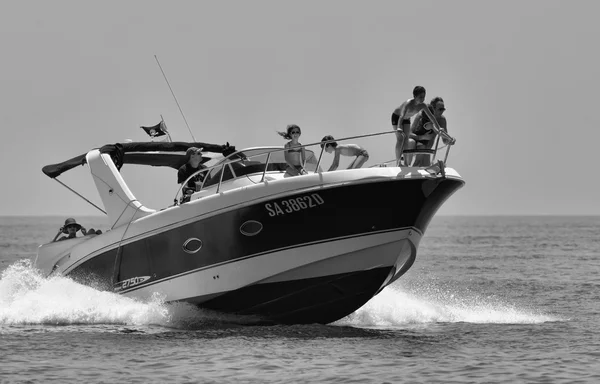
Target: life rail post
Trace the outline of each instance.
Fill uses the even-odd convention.
[[[206,168],[199,170],[195,172],[191,175],[183,182],[181,184],[176,193],[174,200],[174,205],[178,205],[178,201],[177,197],[189,180],[199,174],[205,172],[207,173],[204,177],[203,181],[202,182],[202,187],[203,185],[206,180],[208,173],[208,171],[213,169],[215,167],[209,167],[211,168]]]
[[[224,173],[225,166],[230,164],[231,163],[227,162],[222,165],[221,170],[219,181],[217,188],[215,193],[218,194],[221,186]]]
[[[324,146],[322,146],[318,161],[317,162],[315,169],[318,170],[319,168],[322,157],[325,147],[326,143]],[[331,141],[327,141],[328,144]]]
[[[269,163],[271,154],[271,152],[268,152],[266,161],[265,168],[262,175],[260,182],[263,182],[265,178],[266,173],[268,168]]]

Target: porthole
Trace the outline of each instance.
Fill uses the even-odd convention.
[[[240,231],[243,235],[248,236],[254,236],[258,234],[262,231],[263,227],[263,225],[259,222],[254,220],[250,220],[245,222],[240,226]]]
[[[203,244],[201,240],[197,238],[191,238],[187,240],[186,240],[183,245],[182,247],[185,252],[191,254],[197,253],[202,247]]]

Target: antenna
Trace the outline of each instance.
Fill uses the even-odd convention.
[[[191,135],[194,142],[196,142],[196,140],[191,130],[186,118],[174,93],[171,86],[170,85],[165,73],[156,55],[154,55],[154,56],[159,67],[168,86],[173,96],[182,116],[190,134]]]

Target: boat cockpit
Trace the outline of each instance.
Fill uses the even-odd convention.
[[[288,166],[284,157],[284,151],[279,147],[261,147],[259,148],[251,148],[231,155],[222,159],[207,171],[208,173],[200,189],[207,188],[229,180],[252,175],[262,174],[269,175],[285,173]],[[305,169],[309,172],[317,172],[317,160],[312,150],[306,149],[306,158]]]

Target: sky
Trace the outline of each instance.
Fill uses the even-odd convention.
[[[456,169],[467,183],[440,208],[440,215],[600,215],[600,182],[595,168],[600,136],[599,94],[600,84],[600,51],[598,47],[600,2],[540,0],[366,1],[339,0],[271,1],[45,1],[3,1],[0,16],[0,108],[2,127],[0,146],[0,215],[39,215],[80,216],[100,213],[40,171],[44,165],[58,163],[108,143],[149,140],[139,126],[157,124],[162,114],[175,141],[193,141],[153,55],[157,55],[197,141],[219,144],[230,143],[238,148],[285,144],[276,132],[293,123],[302,126],[301,143],[317,142],[328,133],[337,138],[391,130],[390,113],[411,95],[416,84],[427,88],[427,101],[436,96],[444,97],[449,131],[457,140],[448,157],[448,166]],[[122,172],[134,195],[147,207],[158,209],[171,205],[178,188],[175,170],[124,165]],[[96,203],[101,204],[87,167],[79,167],[58,178]],[[371,155],[368,164],[394,159],[394,139],[392,134],[355,142],[365,147]]]

